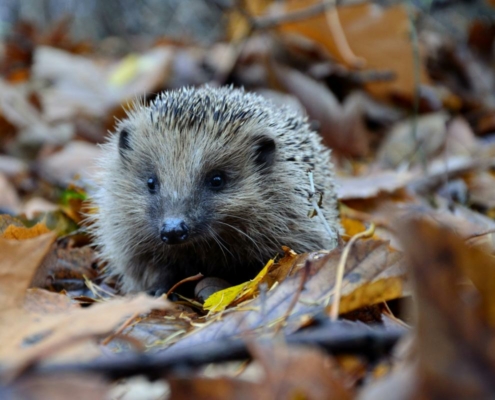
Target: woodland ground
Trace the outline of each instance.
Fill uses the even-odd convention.
[[[17,3],[7,1],[1,6],[0,87],[0,399],[273,399],[331,399],[494,398],[495,389],[495,134],[494,7],[490,2],[433,1],[428,3],[366,2],[338,3],[311,0],[203,2],[181,15],[172,2],[145,1],[142,9],[113,0],[112,22],[104,23],[109,10],[75,10],[67,0],[65,11],[76,13],[71,18],[59,15],[56,1],[44,1],[46,15],[28,0]],[[114,282],[107,280],[83,219],[92,206],[85,201],[91,189],[99,147],[130,99],[146,94],[149,101],[161,90],[205,84],[242,86],[306,114],[333,152],[339,186],[340,213],[345,234],[336,250],[298,255],[286,247],[284,257],[270,261],[254,281],[215,294],[215,283],[204,284],[196,299],[180,298],[172,303],[164,297],[122,296]],[[84,37],[84,22],[92,18],[91,35]],[[162,21],[167,21],[168,31],[159,30]]]

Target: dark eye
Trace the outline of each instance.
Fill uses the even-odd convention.
[[[226,180],[225,175],[221,172],[215,172],[210,175],[210,176],[208,180],[208,184],[211,189],[214,190],[220,190],[225,186]]]
[[[156,193],[157,185],[157,179],[154,177],[150,177],[147,181],[147,185],[150,193]]]

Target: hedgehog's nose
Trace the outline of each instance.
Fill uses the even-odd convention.
[[[165,243],[170,244],[178,244],[184,242],[188,238],[189,234],[189,229],[186,223],[182,219],[176,218],[169,218],[165,220],[160,233],[161,238]]]

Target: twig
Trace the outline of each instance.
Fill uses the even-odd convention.
[[[463,239],[467,242],[473,239],[475,239],[479,237],[495,233],[495,229],[488,229],[488,230],[480,232],[475,233],[468,236]]]
[[[171,289],[170,288],[166,295],[168,297],[173,293],[176,288],[185,283],[198,280],[202,278],[203,276],[203,274],[201,273],[197,273],[199,274],[185,278],[173,285]]]
[[[413,55],[413,76],[414,80],[413,103],[412,130],[412,135],[414,142],[418,144],[418,149],[413,154],[419,153],[420,160],[423,171],[426,175],[427,171],[427,159],[424,145],[418,139],[418,119],[420,95],[420,71],[421,65],[420,54],[418,37],[413,17],[412,2],[408,1],[408,14],[411,33],[411,40]]]
[[[106,345],[118,335],[120,335],[127,327],[131,325],[136,318],[141,314],[139,313],[135,313],[124,322],[116,331],[105,338],[101,343],[102,345]]]
[[[336,0],[323,0],[323,4],[325,4],[325,15],[327,23],[338,51],[342,57],[345,63],[355,68],[361,68],[365,66],[366,62],[364,59],[355,55],[350,46],[341,24],[337,9]]]
[[[82,363],[41,364],[33,366],[26,373],[35,374],[44,374],[79,373],[83,372],[98,373],[112,379],[138,375],[145,375],[151,378],[163,377],[165,373],[175,370],[182,370],[186,367],[200,366],[211,363],[248,359],[250,355],[246,341],[242,339],[229,339],[223,338],[212,342],[203,343],[200,347],[196,346],[189,346],[177,349],[171,348],[153,355],[145,354],[118,356],[108,359],[103,359]],[[285,336],[285,342],[290,345],[309,345],[318,346],[333,354],[356,354],[373,359],[389,352],[406,331],[405,329],[387,330],[380,328],[373,328],[363,327],[349,321],[339,321],[312,330],[308,330]],[[273,346],[273,340],[266,339],[258,341],[262,345]]]
[[[325,11],[326,7],[329,6],[325,3],[317,3],[317,4],[310,6],[306,8],[281,14],[275,15],[262,16],[252,19],[253,27],[260,30],[272,28],[284,23],[301,21],[318,15]]]
[[[292,298],[291,302],[286,311],[283,318],[277,326],[275,330],[275,336],[285,324],[293,309],[297,303],[301,293],[307,280],[311,263],[309,259],[305,263],[303,273],[301,277],[300,283],[296,292]]]
[[[371,237],[374,233],[375,229],[375,225],[371,223],[368,229],[353,236],[347,244],[341,256],[337,269],[336,280],[334,288],[334,293],[332,305],[330,313],[330,317],[332,321],[336,321],[338,319],[340,303],[341,291],[346,262],[351,249],[354,243],[358,240],[362,238],[366,238]],[[329,301],[330,297],[328,297],[326,307]]]
[[[366,62],[363,58],[356,56],[350,47],[341,24],[337,9],[337,0],[322,0],[322,2],[316,4],[302,9],[281,14],[258,17],[252,17],[244,9],[242,13],[248,20],[254,30],[260,30],[272,28],[285,23],[295,22],[308,19],[324,12],[331,33],[336,45],[338,51],[342,57],[345,63],[355,68],[361,68],[365,66]]]

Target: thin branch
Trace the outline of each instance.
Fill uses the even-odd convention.
[[[310,6],[306,8],[281,14],[264,16],[257,17],[252,19],[253,27],[260,30],[267,29],[275,27],[284,23],[301,21],[318,15],[324,12],[327,8],[329,4],[323,3],[317,3],[317,4]]]
[[[293,309],[297,303],[302,292],[305,284],[309,275],[309,271],[311,263],[308,258],[305,263],[303,273],[301,277],[300,283],[296,292],[293,297],[289,306],[286,311],[284,316],[276,328],[275,336],[285,324]]]
[[[356,56],[350,46],[341,24],[337,8],[336,0],[323,0],[322,2],[325,6],[325,15],[327,23],[338,51],[345,63],[355,68],[362,68],[367,64],[364,58]]]
[[[178,287],[185,283],[198,280],[202,278],[203,276],[203,274],[199,273],[198,274],[186,278],[181,280],[171,287],[169,291],[167,292],[166,296],[169,297],[177,288]]]
[[[249,359],[250,355],[247,343],[244,339],[229,339],[223,338],[215,341],[203,343],[198,346],[189,346],[175,349],[174,347],[153,355],[147,354],[116,356],[109,359],[102,359],[81,363],[39,364],[24,373],[33,375],[44,374],[79,373],[85,372],[101,374],[111,379],[140,375],[145,375],[151,378],[163,377],[167,373],[177,370],[183,371],[187,367],[194,367],[213,363]],[[357,354],[372,359],[376,358],[388,353],[406,331],[405,329],[388,329],[363,327],[349,321],[340,321],[317,328],[285,336],[285,342],[289,345],[311,345],[320,347],[333,354]],[[265,339],[257,342],[262,345],[273,346],[273,340]]]
[[[338,318],[340,305],[341,291],[343,279],[345,268],[345,264],[348,258],[351,249],[354,243],[358,240],[362,238],[366,238],[371,237],[374,233],[375,229],[375,225],[371,223],[369,228],[364,231],[357,234],[352,237],[345,247],[340,259],[337,270],[335,286],[334,287],[334,293],[332,305],[330,315],[331,321],[336,321]],[[330,297],[328,297],[326,307],[329,301]]]

